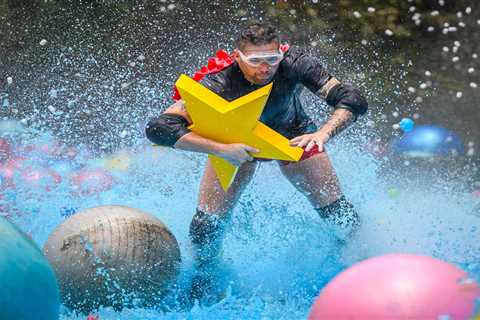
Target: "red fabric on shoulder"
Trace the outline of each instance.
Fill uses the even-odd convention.
[[[227,52],[223,50],[218,50],[215,57],[209,58],[207,66],[202,66],[200,70],[199,70],[193,75],[192,79],[198,82],[202,79],[205,75],[218,72],[224,69],[233,63],[233,59]],[[174,88],[174,94],[173,98],[176,102],[181,99],[181,97],[175,85]]]

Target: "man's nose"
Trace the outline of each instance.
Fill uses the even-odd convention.
[[[265,62],[264,62],[260,64],[259,69],[262,72],[268,72],[270,70],[270,66]]]

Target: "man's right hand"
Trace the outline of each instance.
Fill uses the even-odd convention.
[[[231,144],[224,144],[216,154],[218,156],[230,162],[235,166],[239,166],[248,161],[253,161],[254,158],[248,153],[257,153],[261,151],[245,144],[236,143]]]

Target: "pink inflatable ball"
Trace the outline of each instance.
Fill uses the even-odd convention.
[[[48,144],[47,144],[40,146],[39,150],[45,155],[51,158],[58,159],[74,160],[77,156],[79,152],[75,147],[70,147],[60,142],[56,141],[55,142]]]
[[[4,180],[10,180],[13,178],[15,170],[15,168],[13,165],[12,161],[9,161],[3,164],[0,164],[0,175]]]
[[[319,319],[352,320],[373,319],[377,320],[396,319],[470,319],[473,314],[476,300],[480,295],[480,289],[474,281],[468,278],[467,274],[453,265],[431,257],[407,254],[390,254],[369,259],[358,263],[336,276],[321,292],[314,303],[308,319],[313,320]]]
[[[58,159],[63,156],[63,152],[66,147],[61,143],[57,141],[53,141],[41,144],[35,146],[34,150],[32,150],[31,154],[41,160]]]
[[[74,190],[73,194],[80,196],[89,196],[110,190],[113,186],[114,180],[113,176],[106,170],[101,168],[96,168],[94,169],[83,169],[78,172],[72,176],[71,180]]]
[[[21,183],[32,189],[43,189],[48,192],[56,188],[62,181],[62,179],[60,175],[52,169],[40,167],[25,167],[21,172]]]
[[[24,158],[16,158],[10,160],[3,164],[0,164],[0,175],[2,178],[2,189],[6,188],[7,187],[14,187],[13,179],[16,173],[19,173],[20,171],[23,167]]]
[[[50,144],[46,143],[38,146],[37,150],[45,154],[50,155],[57,153],[57,150],[59,147],[58,143]]]

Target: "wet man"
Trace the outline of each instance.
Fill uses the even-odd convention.
[[[200,83],[230,102],[269,83],[274,83],[260,121],[290,139],[290,145],[304,148],[304,154],[299,162],[278,161],[282,173],[310,202],[321,218],[334,227],[336,237],[341,241],[345,241],[359,227],[360,219],[352,204],[343,195],[336,175],[325,149],[326,143],[367,111],[367,101],[357,89],[341,82],[325,70],[319,60],[298,49],[281,46],[279,35],[273,26],[263,23],[253,23],[240,33],[235,43],[236,47],[232,55],[233,63],[221,70],[206,75]],[[214,269],[218,262],[224,230],[230,219],[233,207],[253,175],[260,162],[251,156],[259,151],[254,148],[240,143],[224,144],[200,136],[186,128],[192,123],[183,103],[180,99],[158,117],[150,121],[146,128],[147,137],[154,143],[182,150],[218,155],[240,168],[228,192],[223,190],[210,162],[207,162],[200,187],[198,205],[190,226],[190,236],[196,251],[197,272],[192,284],[192,298],[200,298],[209,294]],[[299,96],[304,87],[326,101],[334,109],[328,120],[319,129],[305,113]]]

